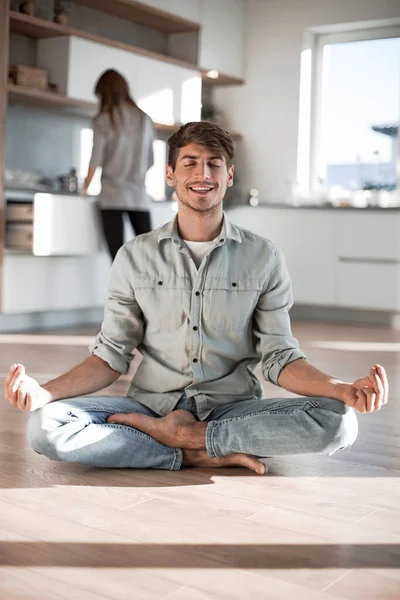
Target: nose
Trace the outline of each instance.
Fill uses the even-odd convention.
[[[200,179],[210,179],[212,175],[211,174],[211,169],[207,162],[205,160],[204,162],[199,164],[196,174],[199,180]]]

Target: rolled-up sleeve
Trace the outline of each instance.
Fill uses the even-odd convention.
[[[95,168],[103,166],[106,144],[106,132],[99,121],[95,120],[93,123],[93,143],[91,156],[89,166],[89,168]]]
[[[267,285],[260,297],[254,315],[254,333],[257,339],[256,348],[262,362],[262,371],[265,379],[277,385],[280,372],[289,363],[301,358],[306,358],[305,354],[300,350],[298,342],[292,335],[289,312],[293,304],[292,287],[284,256],[279,249],[275,247],[275,259]]]
[[[134,291],[129,281],[129,273],[132,272],[131,258],[128,254],[124,246],[119,251],[113,263],[101,330],[94,342],[89,348],[90,352],[98,356],[110,365],[114,370],[124,374],[128,372],[133,355],[132,350],[142,341],[144,326],[142,312],[135,298]]]

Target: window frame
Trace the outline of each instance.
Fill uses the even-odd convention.
[[[322,136],[323,74],[323,61],[324,47],[328,44],[400,37],[400,19],[394,19],[383,23],[373,22],[354,24],[346,24],[309,29],[305,33],[303,44],[300,74],[299,124],[298,132],[297,183],[300,194],[316,201],[320,191],[320,180],[326,178],[326,167],[323,163],[321,150],[322,144]],[[397,146],[396,177],[398,191],[400,187],[400,135],[398,135]],[[399,91],[399,105],[400,103],[400,89]]]

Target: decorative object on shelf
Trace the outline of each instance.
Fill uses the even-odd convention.
[[[51,82],[49,82],[48,86],[48,90],[54,93],[60,93],[59,85]]]
[[[60,188],[61,192],[70,193],[78,193],[78,182],[77,171],[75,168],[71,168],[69,174],[58,176],[58,180],[60,184]]]
[[[201,119],[204,120],[215,122],[217,122],[221,113],[221,112],[215,105],[210,102],[203,102],[201,109]]]
[[[36,0],[36,7],[35,16],[38,18],[45,20],[51,20],[53,7],[53,0]]]
[[[35,12],[35,1],[33,0],[25,0],[25,1],[19,3],[19,11],[24,14],[31,16],[34,16]]]
[[[33,88],[40,90],[46,90],[48,85],[48,74],[46,70],[41,69],[25,65],[13,65],[9,67],[9,75],[15,85],[18,85]]]
[[[70,4],[69,0],[55,0],[54,5],[54,22],[64,26],[67,25],[68,21],[69,6]]]

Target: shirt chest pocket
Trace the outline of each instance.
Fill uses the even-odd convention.
[[[261,290],[261,285],[257,279],[228,279],[227,278],[214,280],[208,287],[204,289],[204,311],[203,318],[213,329],[223,331],[239,331],[248,328],[252,321],[254,312]]]
[[[171,332],[175,331],[182,326],[188,314],[190,298],[190,283],[184,278],[170,277],[172,278],[166,278],[162,276],[157,277],[135,276],[133,283],[135,297],[142,311],[144,318],[147,332]]]

